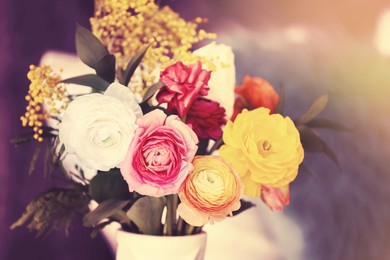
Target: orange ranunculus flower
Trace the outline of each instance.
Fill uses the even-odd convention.
[[[244,77],[242,85],[235,87],[235,93],[241,96],[246,102],[245,107],[250,109],[248,110],[254,109],[260,107],[264,107],[270,109],[270,113],[273,113],[279,101],[279,96],[275,89],[271,86],[269,82],[259,77],[253,77],[246,75]]]
[[[212,223],[225,219],[227,215],[231,215],[233,211],[238,210],[241,205],[240,201],[243,191],[243,186],[239,175],[233,166],[220,156],[197,156],[193,161],[194,168],[180,188],[179,195],[181,201],[177,210],[180,216],[189,224],[195,226],[201,226],[207,223]]]
[[[261,198],[266,205],[272,210],[279,211],[283,211],[285,205],[286,207],[290,202],[290,194],[289,185],[286,185],[278,188],[264,185],[262,185],[261,188]]]

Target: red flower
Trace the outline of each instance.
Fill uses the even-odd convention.
[[[160,103],[169,103],[167,108],[168,112],[177,111],[182,118],[186,113],[191,105],[198,97],[207,95],[209,88],[207,84],[210,78],[211,71],[202,70],[202,65],[200,61],[197,61],[193,66],[185,66],[182,62],[178,62],[166,68],[160,75],[160,79],[166,86],[162,87],[157,95],[157,101]]]
[[[247,108],[249,110],[255,109],[259,107],[265,107],[270,109],[270,113],[273,113],[279,101],[279,95],[275,90],[269,83],[269,82],[259,77],[253,77],[246,75],[244,77],[242,85],[236,87],[234,92],[240,96],[235,100],[234,109],[234,113],[231,120],[234,120],[237,114],[240,113],[243,108]]]
[[[284,186],[276,188],[277,187],[272,187],[264,185],[262,185],[261,188],[261,198],[266,205],[272,210],[281,211],[283,211],[285,205],[286,207],[290,202],[290,196],[289,185]]]
[[[225,113],[225,109],[219,105],[219,103],[204,98],[200,98],[195,100],[187,114],[186,121],[187,124],[192,125],[193,130],[197,134],[199,138],[206,139],[210,138],[216,140],[221,137],[223,132],[221,126],[226,124]]]

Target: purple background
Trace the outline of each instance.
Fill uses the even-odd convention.
[[[29,232],[26,228],[19,228],[11,232],[8,227],[20,216],[29,200],[36,194],[55,184],[51,180],[43,178],[42,169],[38,168],[31,177],[27,176],[29,161],[35,148],[33,142],[16,149],[7,141],[17,134],[25,131],[21,126],[18,118],[24,113],[25,103],[24,97],[28,88],[29,83],[26,76],[29,64],[38,64],[43,53],[49,49],[54,49],[74,52],[74,31],[76,22],[88,27],[88,18],[92,15],[93,3],[89,1],[63,0],[59,1],[43,0],[35,1],[21,0],[11,1],[2,1],[0,9],[1,15],[1,70],[1,130],[1,198],[0,219],[1,217],[0,259],[54,259],[108,259],[113,258],[102,238],[90,239],[89,230],[82,227],[80,218],[72,225],[70,237],[66,238],[63,231],[55,231],[45,239],[35,239],[34,234]]]
[[[388,162],[390,157],[389,94],[389,59],[378,54],[372,44],[375,28],[376,18],[386,6],[386,1],[317,1],[303,0],[299,1],[215,0],[197,0],[175,1],[164,1],[180,11],[185,18],[193,18],[198,15],[209,18],[208,30],[219,32],[220,41],[231,45],[236,53],[237,84],[244,74],[258,75],[268,79],[277,89],[282,85],[286,87],[286,113],[294,118],[304,111],[315,98],[325,93],[330,95],[330,103],[323,115],[355,129],[354,134],[321,131],[321,135],[336,152],[342,167],[341,171],[322,155],[307,155],[307,163],[314,174],[301,174],[292,186],[291,206],[285,211],[303,228],[306,245],[304,259],[390,259],[390,225],[390,180]],[[46,240],[37,239],[23,227],[10,232],[8,226],[17,219],[32,196],[52,185],[52,181],[43,177],[39,169],[31,176],[27,176],[29,162],[33,152],[34,144],[28,144],[16,149],[9,144],[10,138],[24,131],[18,118],[24,113],[25,105],[24,97],[28,86],[26,75],[29,64],[37,64],[45,51],[51,49],[74,52],[74,30],[76,22],[88,27],[88,18],[92,15],[93,5],[92,1],[62,0],[1,0],[0,5],[0,85],[1,89],[0,104],[0,259],[24,259],[28,257],[36,259],[108,259],[112,257],[102,238],[89,239],[89,230],[82,228],[80,219],[72,226],[70,238],[66,238],[63,231],[53,232]],[[303,26],[312,32],[315,37],[309,39],[306,45],[285,44],[281,36],[284,28],[290,24]]]

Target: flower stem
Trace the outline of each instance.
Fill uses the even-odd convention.
[[[199,227],[195,227],[193,233],[194,234],[198,234],[202,232],[202,230],[203,226],[197,226]]]
[[[177,194],[167,195],[167,210],[166,221],[164,231],[164,235],[168,236],[172,236],[176,230],[176,213],[178,201],[178,197]]]
[[[195,228],[196,227],[188,224],[185,229],[185,235],[192,235],[193,232]]]
[[[185,223],[183,219],[179,216],[178,220],[177,229],[177,235],[181,236],[182,234],[183,236],[184,231],[184,227]]]
[[[220,139],[216,140],[216,141],[212,147],[211,147],[210,151],[208,151],[207,155],[211,155],[214,151],[220,148],[224,143],[222,137]]]

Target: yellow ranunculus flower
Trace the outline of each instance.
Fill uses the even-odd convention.
[[[251,111],[243,110],[237,117],[234,122],[229,121],[224,130],[223,139],[225,144],[219,150],[221,156],[231,163],[238,171],[244,184],[244,194],[255,197],[260,196],[261,184],[276,187],[284,186],[294,180],[298,172],[298,166],[302,162],[304,155],[299,133],[291,119],[277,114],[269,115],[269,109],[263,108],[259,108]]]

